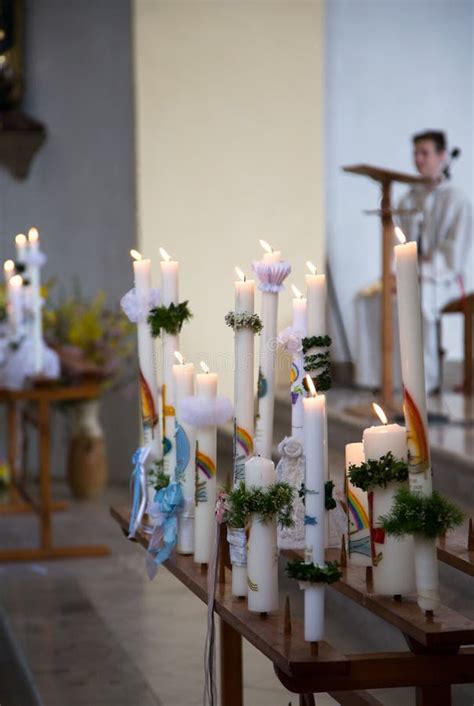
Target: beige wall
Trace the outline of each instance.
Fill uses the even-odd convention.
[[[232,393],[232,333],[224,324],[224,314],[233,307],[234,264],[250,273],[250,262],[261,255],[257,238],[265,238],[294,265],[290,281],[302,287],[305,259],[311,259],[322,269],[324,260],[323,221],[322,145],[323,6],[321,1],[203,0],[186,1],[134,0],[138,198],[141,249],[154,260],[154,272],[158,277],[159,246],[164,246],[181,264],[181,299],[189,298],[195,317],[182,336],[182,351],[191,358],[204,358],[222,373],[221,392]],[[280,327],[289,324],[291,297],[287,291],[281,296]]]

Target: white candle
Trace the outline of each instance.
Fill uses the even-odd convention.
[[[256,421],[255,444],[256,453],[270,459],[272,455],[275,388],[275,369],[278,311],[278,292],[262,291],[261,317],[263,328],[260,336],[258,412]],[[260,240],[261,245],[266,251],[263,256],[263,261],[268,264],[281,262],[281,251],[275,251],[264,241]]]
[[[233,483],[234,487],[245,479],[245,463],[253,453],[254,423],[254,333],[250,327],[235,328],[234,337],[234,363],[235,367],[234,384],[234,440]],[[235,281],[235,315],[244,313],[250,315],[254,313],[255,280],[246,280],[245,274],[239,269],[235,268],[240,280]],[[247,596],[247,567],[234,564],[232,570],[232,596]]]
[[[174,477],[176,461],[176,451],[174,434],[175,430],[175,406],[172,369],[174,361],[174,352],[179,349],[179,336],[162,331],[162,350],[163,380],[162,391],[163,413],[163,431],[165,439],[165,449],[169,449],[165,452],[164,461],[164,470],[167,475]],[[160,262],[163,306],[168,307],[172,304],[178,305],[179,301],[178,282],[179,266],[178,262],[174,261],[162,247],[159,252],[163,258]]]
[[[182,554],[192,554],[194,550],[194,511],[195,489],[196,429],[181,420],[181,406],[184,399],[194,394],[194,367],[193,363],[185,364],[181,356],[181,363],[173,365],[173,372],[176,408],[176,456],[177,460],[176,467],[176,478],[182,485],[185,506],[179,517],[177,551]]]
[[[352,484],[348,475],[350,466],[359,465],[365,461],[364,446],[362,442],[346,444],[345,449],[346,489],[346,497],[348,520],[348,556],[350,564],[362,566],[372,566],[369,516],[367,492]]]
[[[9,282],[11,278],[14,274],[15,266],[13,260],[6,260],[4,263],[4,275],[6,286]]]
[[[387,535],[379,526],[378,518],[382,515],[387,515],[390,511],[396,491],[404,484],[391,481],[386,488],[376,487],[368,493],[369,511],[369,516],[371,520],[372,536],[373,589],[375,594],[386,595],[406,595],[413,592],[415,588],[414,573],[414,558],[413,537],[409,536],[401,538]],[[406,429],[400,425],[384,423],[380,426],[373,426],[364,430],[363,436],[364,452],[366,460],[378,460],[390,451],[396,459],[407,459]]]
[[[278,563],[276,518],[268,522],[263,523],[259,516],[253,515],[250,522],[250,530],[248,542],[247,567],[248,573],[248,607],[251,612],[270,612],[278,609],[279,602],[278,581]],[[257,456],[249,459],[245,465],[245,481],[247,489],[258,488],[267,488],[276,482],[276,473],[272,460]]]
[[[33,262],[28,269],[30,279],[31,291],[32,319],[32,332],[33,344],[34,366],[34,373],[39,374],[43,368],[43,349],[42,326],[42,303],[40,287],[40,264]],[[35,228],[30,228],[28,235],[29,250],[33,254],[38,254],[40,244],[38,230]]]
[[[23,281],[21,275],[13,275],[9,282],[9,319],[12,335],[16,336],[20,333],[23,321],[22,291]]]
[[[150,444],[152,448],[152,457],[156,460],[162,459],[162,448],[159,419],[159,401],[156,371],[155,348],[149,325],[146,317],[138,321],[137,326],[138,355],[139,359],[141,412],[143,440],[144,444]],[[132,250],[135,291],[137,299],[141,306],[147,306],[150,300],[151,284],[151,263],[149,259],[143,259],[139,252]],[[149,498],[152,502],[154,495],[154,489],[150,488]]]
[[[290,387],[292,408],[291,406],[292,418],[292,436],[301,438],[303,434],[304,417],[303,404],[304,357],[301,348],[292,354],[290,379],[291,383]],[[292,325],[294,330],[300,333],[303,338],[306,334],[306,317],[307,301],[293,284],[292,287],[295,296],[292,301],[293,316]]]
[[[325,519],[325,484],[327,473],[326,399],[324,395],[317,395],[310,377],[306,376],[311,395],[303,399],[304,415],[304,445],[306,462],[305,481],[305,540],[306,544],[305,557],[306,562],[325,567],[326,524]],[[313,586],[304,591],[304,601],[305,605],[304,622],[305,641],[317,641],[322,639],[324,632],[324,591],[321,586]]]
[[[22,232],[15,237],[16,253],[16,258],[17,262],[22,263],[24,262],[25,256],[27,251],[28,243],[26,236]]]
[[[395,260],[400,347],[402,374],[404,393],[404,411],[408,434],[410,481],[410,489],[430,496],[432,490],[431,469],[427,417],[423,349],[422,323],[417,246],[416,242],[409,242],[395,246]],[[404,234],[397,228],[397,234],[400,240],[404,240]]]
[[[215,506],[216,500],[216,468],[217,446],[217,432],[216,425],[201,427],[197,430],[196,489],[194,559],[195,563],[207,564],[210,560],[214,529]],[[215,399],[217,394],[218,377],[216,373],[206,372],[196,375],[196,387],[197,397],[206,400]],[[209,369],[202,362],[203,369]]]
[[[327,335],[326,312],[327,289],[326,282],[326,276],[322,274],[316,274],[316,268],[308,260],[307,265],[313,271],[305,276],[306,286],[307,308],[307,337],[319,336]]]

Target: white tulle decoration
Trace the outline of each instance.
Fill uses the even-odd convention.
[[[35,267],[42,267],[46,264],[47,260],[47,256],[39,250],[32,251],[31,250],[23,254],[22,261],[25,265]]]
[[[304,481],[305,473],[305,459],[301,440],[294,437],[285,437],[278,447],[281,458],[276,469],[278,482],[287,482],[295,491],[292,518],[294,523],[292,527],[278,527],[277,536],[277,541],[279,549],[301,549],[305,547],[305,535],[304,520],[305,512],[303,499],[298,495]]]
[[[274,263],[261,260],[252,262],[252,268],[259,281],[259,290],[266,292],[279,292],[285,289],[283,282],[291,271],[291,266],[287,261],[274,262]]]
[[[190,396],[181,401],[181,405],[180,416],[182,421],[194,427],[216,426],[228,422],[233,416],[233,407],[231,402],[228,398],[220,396],[213,399],[206,400],[196,396]]]
[[[122,309],[132,323],[136,323],[146,321],[151,308],[161,305],[161,290],[153,287],[150,291],[149,298],[145,297],[137,297],[135,288],[131,288],[121,299],[120,304]]]
[[[296,329],[292,326],[289,326],[279,333],[277,340],[279,345],[288,353],[292,355],[302,351],[302,339],[304,335],[303,332]]]
[[[9,389],[21,389],[24,385],[26,378],[35,376],[35,358],[33,340],[26,338],[20,344],[18,348],[9,354],[3,371],[2,384]],[[55,379],[59,378],[60,374],[60,361],[57,353],[42,342],[43,350],[43,367],[40,374],[48,378]]]

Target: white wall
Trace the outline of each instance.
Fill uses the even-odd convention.
[[[380,240],[378,218],[361,214],[364,208],[376,208],[378,204],[378,185],[366,178],[347,175],[341,172],[342,165],[364,162],[412,172],[410,135],[427,127],[447,130],[451,144],[462,147],[463,155],[453,168],[454,179],[472,198],[473,184],[473,4],[470,0],[326,0],[326,172],[327,247],[345,323],[351,344],[355,341],[354,318],[354,295],[362,286],[380,276]],[[451,356],[460,357],[461,332],[458,325],[448,336]]]
[[[252,2],[135,0],[135,55],[138,168],[138,200],[141,224],[141,249],[153,259],[157,274],[160,244],[181,262],[181,299],[189,298],[195,317],[183,333],[183,353],[208,360],[214,369],[228,368],[222,378],[222,390],[232,393],[232,332],[224,325],[224,316],[233,306],[234,264],[249,272],[251,260],[261,256],[257,238],[263,238],[282,250],[284,256],[294,264],[293,281],[303,283],[304,261],[310,257],[320,268],[324,264],[322,160],[322,2],[256,0]],[[282,295],[281,326],[288,322],[291,295]]]

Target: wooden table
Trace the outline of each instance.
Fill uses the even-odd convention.
[[[67,509],[69,503],[54,501],[52,497],[51,478],[51,407],[60,402],[94,399],[100,395],[100,388],[97,384],[65,385],[52,381],[46,381],[31,387],[18,390],[0,389],[0,401],[7,405],[8,460],[11,477],[11,485],[9,489],[9,502],[0,506],[0,515],[15,513],[37,513],[40,525],[39,547],[6,549],[0,550],[0,561],[25,561],[62,558],[104,556],[109,553],[108,547],[101,545],[79,545],[53,546],[52,512]],[[19,424],[25,425],[30,422],[37,428],[39,440],[39,499],[32,497],[25,486],[17,461],[17,450],[19,435]],[[31,403],[36,413],[27,415],[20,412],[22,403]]]
[[[278,613],[262,617],[247,610],[246,602],[231,596],[230,571],[227,563],[220,568],[215,609],[221,620],[221,647],[220,658],[222,706],[243,706],[242,636],[272,661],[277,677],[288,690],[300,696],[300,705],[314,705],[314,693],[329,692],[342,706],[380,706],[380,702],[363,690],[370,689],[415,686],[417,691],[417,706],[451,706],[451,684],[474,682],[474,648],[467,646],[474,644],[474,622],[444,606],[431,618],[427,618],[413,599],[400,601],[373,595],[367,581],[364,567],[345,568],[342,580],[330,586],[402,631],[410,651],[398,652],[343,654],[325,642],[318,643],[317,655],[303,639],[303,622]],[[193,562],[193,557],[174,554],[165,564],[166,568],[203,601],[207,603],[207,573]],[[111,514],[127,535],[130,515],[128,508],[112,508]],[[138,531],[137,541],[147,548],[149,537]],[[334,560],[336,552],[330,550],[326,558]]]

